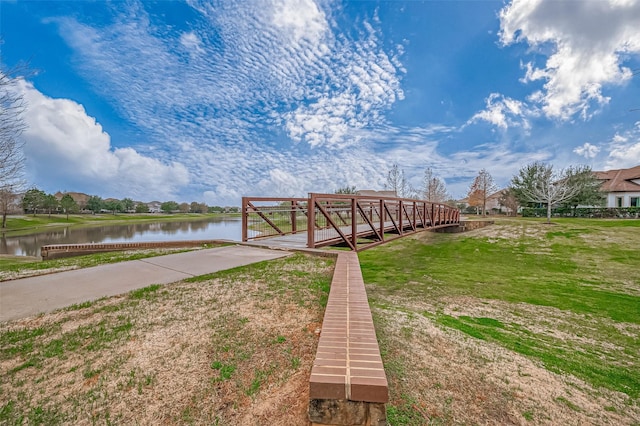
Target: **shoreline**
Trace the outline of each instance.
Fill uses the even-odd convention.
[[[68,216],[73,221],[65,222],[60,222],[66,220],[66,215],[63,214],[53,215],[44,214],[35,216],[31,215],[12,215],[7,217],[7,223],[18,220],[33,221],[37,222],[34,226],[14,228],[0,228],[0,236],[5,237],[13,237],[29,235],[56,229],[71,227],[77,228],[110,225],[121,225],[132,223],[166,222],[179,221],[191,221],[195,222],[205,220],[217,218],[241,218],[240,213],[209,213],[205,214],[197,213],[191,213],[170,215],[153,213],[143,214],[130,214],[124,213],[119,215],[104,214],[94,215],[81,215],[77,214]]]

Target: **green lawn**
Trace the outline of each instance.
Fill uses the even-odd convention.
[[[444,329],[455,329],[474,339],[494,343],[539,362],[552,372],[572,375],[594,386],[624,393],[635,402],[640,395],[640,282],[640,221],[555,219],[550,226],[538,220],[504,220],[490,227],[466,234],[443,234],[425,233],[361,252],[359,256],[365,282],[368,286],[372,304],[378,308],[404,311],[423,316]],[[498,305],[502,311],[494,309],[495,315],[470,315],[464,312],[456,313],[456,305],[461,299],[480,306]],[[416,311],[417,306],[428,306]]]
[[[74,226],[87,225],[87,226],[105,224],[118,224],[132,222],[186,221],[200,220],[209,219],[213,217],[232,216],[239,216],[239,214],[142,214],[124,214],[120,213],[116,215],[110,214],[95,214],[69,215],[69,217],[63,214],[49,214],[28,215],[8,216],[6,228],[1,229],[10,235],[17,235],[41,232],[43,227],[47,228],[74,225]]]

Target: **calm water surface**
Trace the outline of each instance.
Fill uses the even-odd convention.
[[[32,235],[11,237],[0,236],[0,254],[4,254],[28,256],[40,256],[40,246],[55,244],[101,243],[120,242],[142,242],[223,239],[239,241],[241,237],[241,218],[216,218],[211,220],[175,222],[139,223],[78,228],[74,227],[60,228]]]

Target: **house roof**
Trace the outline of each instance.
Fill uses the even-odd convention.
[[[58,191],[55,195],[56,199],[61,200],[63,196],[67,194],[71,196],[77,204],[86,204],[90,196],[86,194],[77,192],[62,192]]]
[[[379,190],[358,190],[356,195],[365,196],[386,197],[394,198],[398,197],[395,191],[383,190],[377,191]]]
[[[640,165],[627,169],[621,169],[605,171],[595,171],[594,173],[598,179],[603,181],[601,188],[602,191],[609,192],[640,192],[640,183],[632,182],[635,180],[640,180]]]
[[[505,189],[498,190],[498,191],[491,194],[487,197],[487,200],[498,200],[510,189],[508,188],[503,188]]]

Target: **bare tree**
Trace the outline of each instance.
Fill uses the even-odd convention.
[[[481,169],[471,185],[468,193],[470,199],[472,198],[481,201],[481,204],[478,201],[478,205],[483,205],[482,206],[482,215],[486,216],[486,205],[488,197],[497,190],[495,183],[492,177],[486,169]]]
[[[445,203],[450,197],[447,191],[445,183],[442,179],[434,175],[431,168],[425,169],[421,190],[423,198],[428,201],[436,203]]]
[[[2,221],[1,228],[6,228],[7,216],[9,213],[20,210],[20,202],[21,194],[14,189],[13,187],[9,186],[5,186],[4,188],[0,188],[0,211],[2,215]]]
[[[23,179],[24,163],[23,142],[20,137],[26,126],[22,116],[25,106],[23,95],[19,93],[16,87],[17,79],[10,75],[18,70],[9,71],[0,70],[0,193],[2,197],[0,208],[2,215],[2,228],[6,226],[6,214],[24,188],[25,184]]]
[[[513,188],[510,187],[504,190],[503,190],[499,201],[501,205],[509,209],[509,215],[516,216],[520,204],[514,192]]]
[[[547,165],[539,162],[535,162],[522,168],[517,175],[513,177],[511,183],[517,195],[522,199],[532,202],[542,203],[547,205],[547,222],[550,223],[552,205],[569,200],[581,192],[581,186],[576,179],[572,179],[573,169],[554,172],[552,165]]]
[[[404,170],[401,170],[397,164],[393,164],[387,175],[387,181],[384,188],[389,190],[394,191],[397,197],[405,198],[411,196],[413,191],[410,186],[405,177]]]

